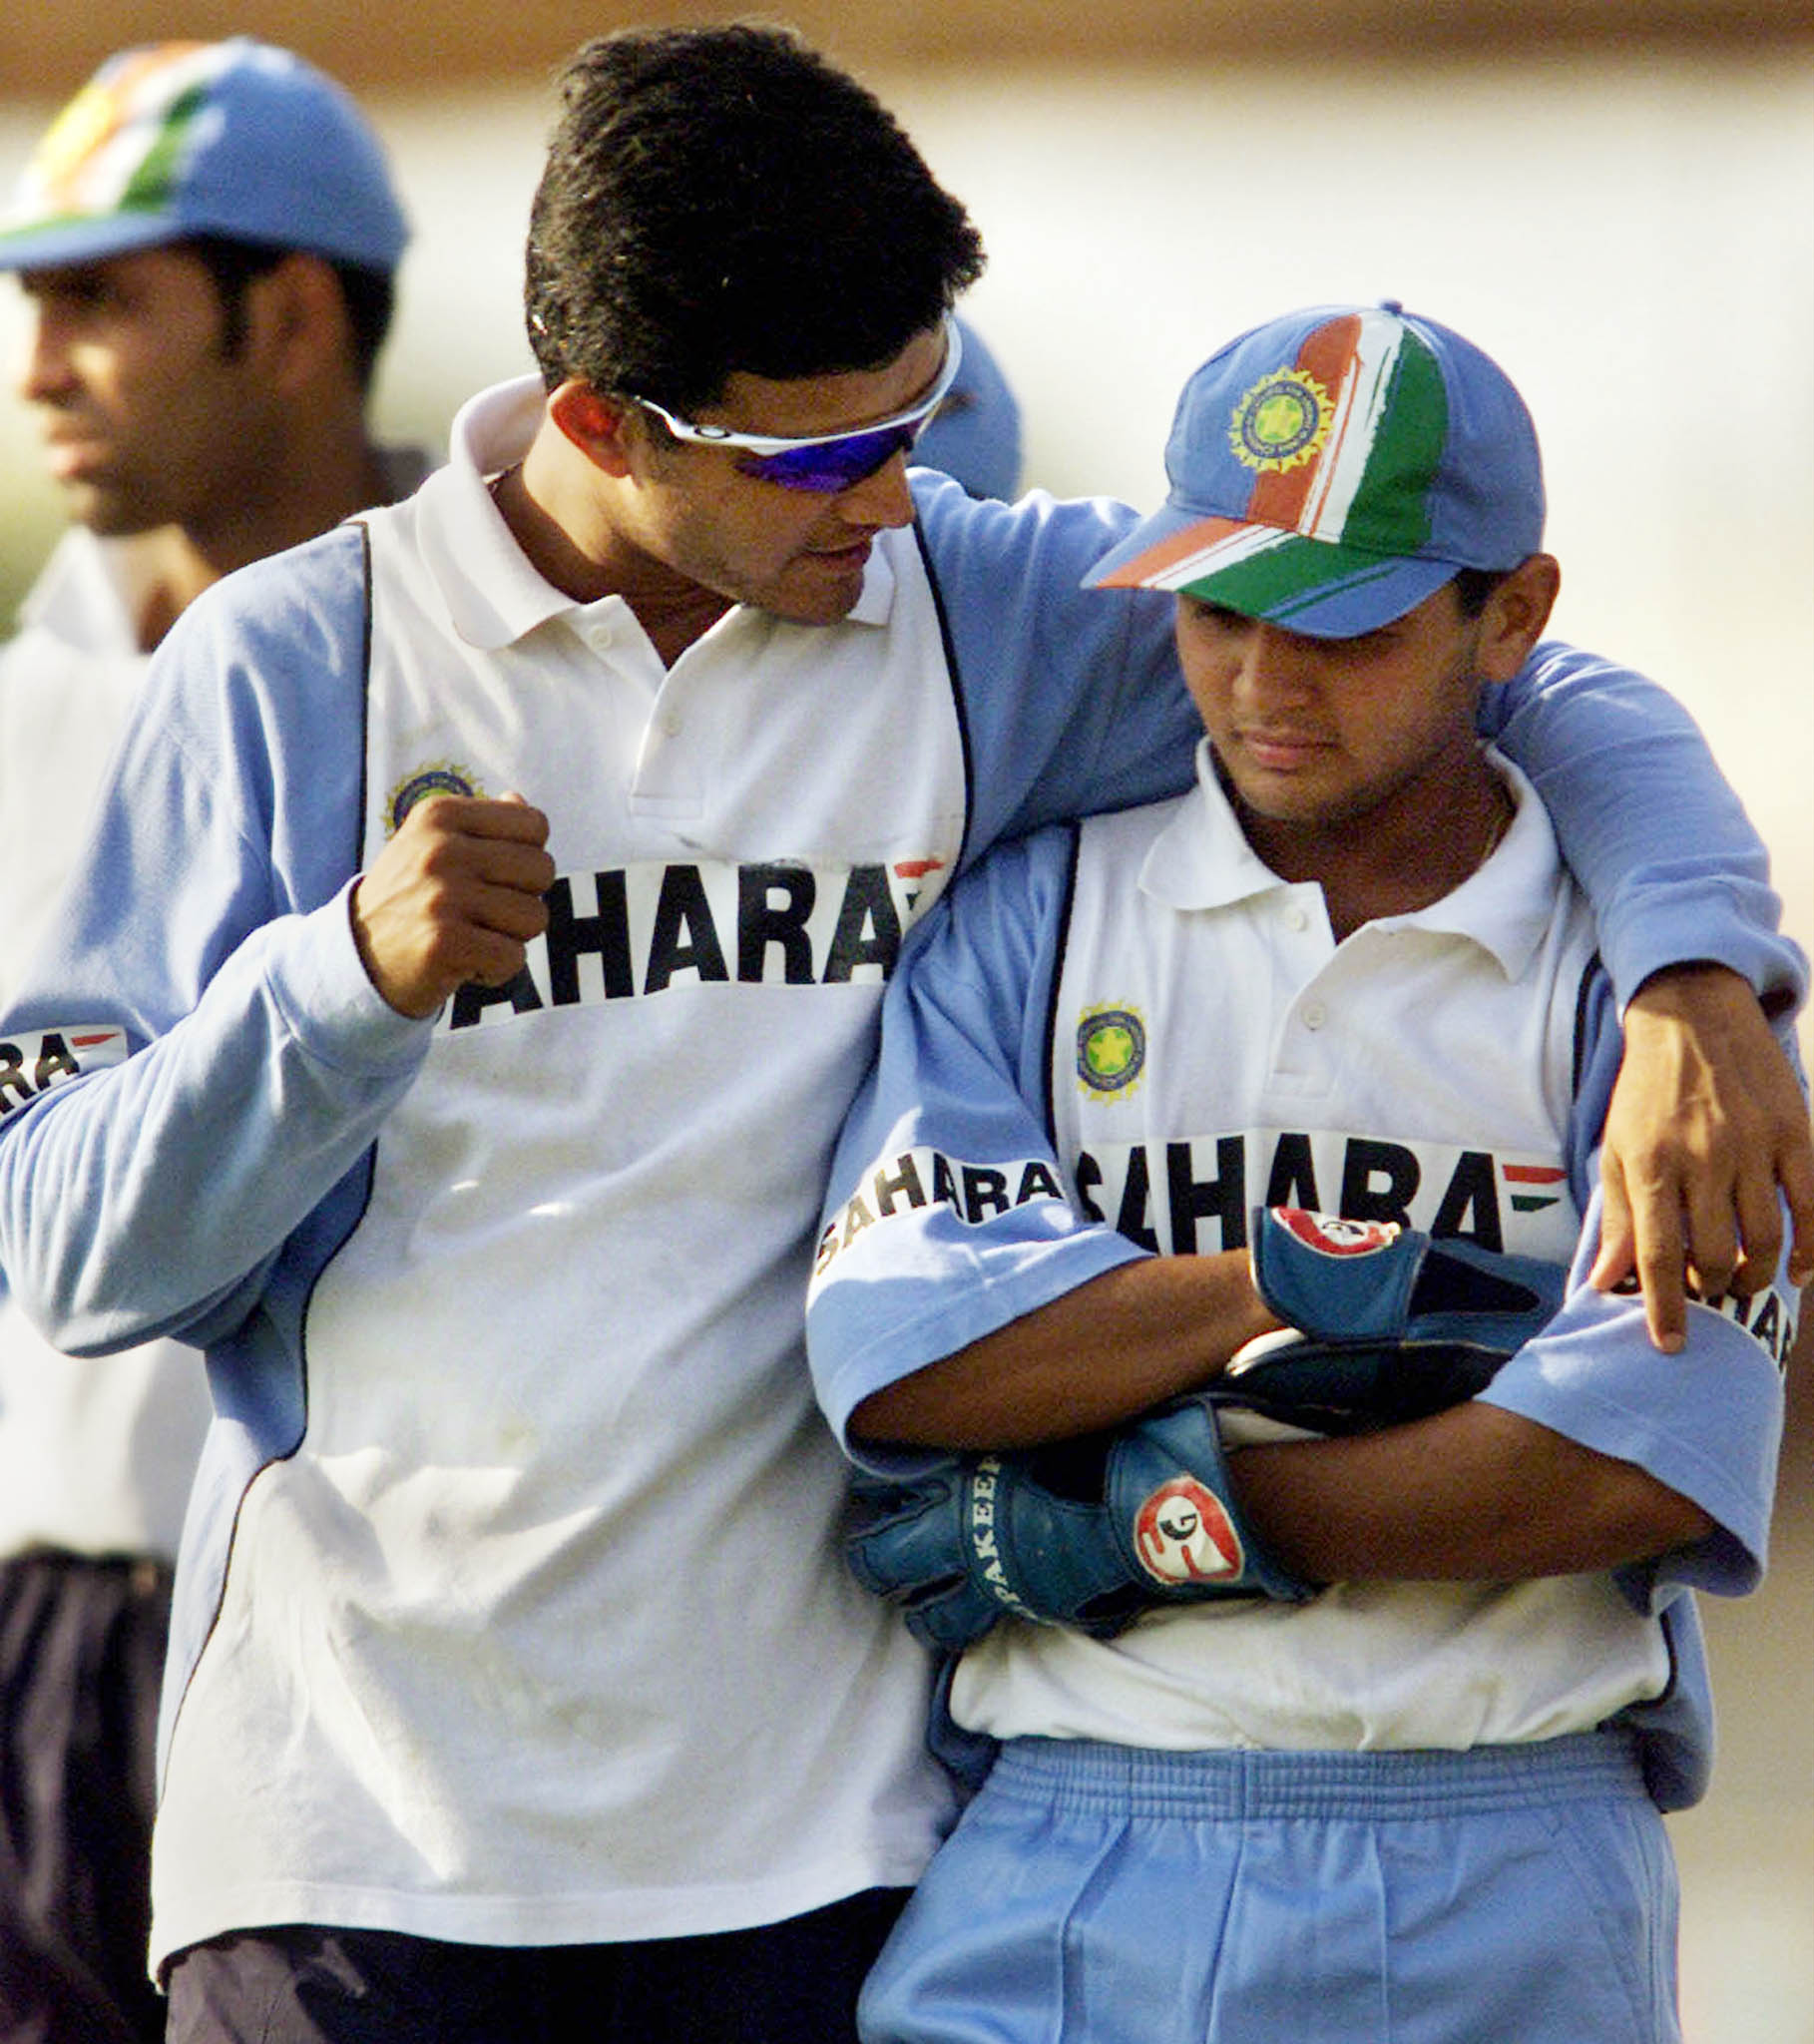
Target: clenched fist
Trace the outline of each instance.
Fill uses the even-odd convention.
[[[526,944],[544,931],[548,919],[544,896],[557,874],[547,849],[548,817],[517,794],[499,799],[437,794],[417,804],[351,892],[351,921],[356,944],[369,977],[391,1008],[418,1019],[432,1014],[464,983],[503,986],[523,968]]]

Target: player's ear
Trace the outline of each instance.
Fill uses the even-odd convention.
[[[1534,554],[1494,586],[1482,613],[1475,666],[1481,679],[1492,683],[1512,680],[1544,633],[1560,589],[1560,565],[1550,554]]]
[[[611,476],[624,477],[631,472],[629,437],[631,407],[601,394],[589,383],[575,377],[559,385],[548,400],[549,416],[558,429],[586,458]]]
[[[268,390],[296,398],[315,387],[323,371],[345,350],[345,311],[333,269],[318,257],[291,249],[285,256],[246,280],[238,300],[244,335],[237,351],[255,363],[261,384]]]
[[[255,355],[268,386],[286,395],[299,395],[315,388],[330,369],[343,365],[352,374],[344,301],[330,264],[315,255],[291,251],[269,269],[249,278],[242,293],[247,352]]]

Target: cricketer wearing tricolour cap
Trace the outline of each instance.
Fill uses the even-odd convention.
[[[956,1657],[944,1695],[957,1732],[995,1746],[985,1781],[923,1879],[863,1992],[865,2044],[1052,2037],[1082,2008],[1093,2044],[1255,2044],[1314,2018],[1317,2037],[1375,2038],[1390,2007],[1395,2044],[1572,2044],[1585,2035],[1673,2039],[1674,1878],[1660,1816],[1704,1792],[1712,1722],[1692,1588],[1741,1595],[1762,1570],[1795,1289],[1780,1269],[1766,1306],[1694,1304],[1679,1355],[1659,1371],[1636,1300],[1594,1288],[1595,1158],[1621,1035],[1591,906],[1571,877],[1534,784],[1477,736],[1478,697],[1533,659],[1556,593],[1534,427],[1505,373],[1458,335],[1391,305],[1288,314],[1226,346],[1189,379],[1167,450],[1170,499],[1098,563],[1087,585],[1174,590],[1179,660],[1207,733],[1191,793],[999,845],[955,883],[886,993],[877,1071],[840,1140],[808,1304],[809,1359],[825,1413],[866,1475],[851,1524],[853,1572]],[[1477,1312],[1528,1282],[1529,1317],[1477,1371],[1405,1318],[1371,1351],[1389,1259],[1417,1248],[1457,1267],[1410,1277],[1391,1298]],[[1281,1294],[1271,1249],[1301,1248],[1317,1300]]]
[[[408,234],[377,137],[341,87],[291,53],[242,37],[218,43],[170,42],[129,50],[108,60],[51,125],[24,171],[0,227],[0,268],[16,271],[35,315],[18,387],[43,424],[50,468],[77,522],[106,537],[173,531],[157,563],[136,562],[133,582],[156,593],[137,602],[140,650],[153,648],[176,614],[212,579],[316,534],[352,509],[395,493],[367,449],[362,409],[393,311],[393,279]]]
[[[1317,308],[1270,321],[1222,347],[1190,377],[1180,399],[1166,450],[1169,499],[1096,567],[1095,586],[1180,590],[1310,636],[1351,638],[1414,608],[1463,568],[1507,572],[1540,548],[1545,495],[1537,437],[1525,404],[1504,372],[1468,340],[1389,301],[1374,308]]]
[[[0,229],[0,267],[23,270],[85,262],[207,235],[300,250],[388,274],[395,269],[408,236],[377,139],[343,88],[297,56],[247,37],[213,43],[169,42],[130,49],[109,58],[55,120],[28,166]]]
[[[1542,546],[1545,506],[1538,438],[1526,406],[1503,370],[1460,334],[1387,305],[1312,309],[1271,321],[1218,350],[1185,385],[1166,450],[1170,496],[1092,572],[1095,586],[1167,588],[1178,592],[1176,635],[1187,680],[1252,846],[1281,877],[1321,881],[1338,934],[1373,916],[1410,871],[1425,900],[1458,886],[1497,840],[1510,814],[1504,788],[1475,737],[1478,691],[1515,673],[1547,622],[1561,576]]]
[[[60,901],[97,788],[162,638],[201,592],[230,571],[321,533],[362,507],[414,488],[427,462],[371,444],[364,406],[407,231],[377,138],[342,88],[287,51],[241,38],[161,43],[110,57],[37,144],[0,223],[0,268],[17,271],[27,313],[18,388],[43,431],[47,467],[72,515],[0,656],[0,868],[8,882],[0,1002],[10,999],[39,941],[60,929]],[[197,1353],[173,1340],[152,1339],[103,1360],[59,1355],[30,1322],[0,1273],[0,2037],[163,2038],[167,2008],[147,1979],[148,1843],[154,1793],[153,1748],[174,1556],[210,1408]],[[121,913],[136,923],[158,918],[163,892],[121,885]]]

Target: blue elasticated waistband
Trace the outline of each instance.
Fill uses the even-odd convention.
[[[1533,1743],[1459,1751],[1329,1752],[1224,1751],[1180,1753],[1129,1748],[1095,1742],[1024,1738],[1006,1742],[989,1779],[989,1790],[1056,1807],[1124,1811],[1131,1815],[1226,1818],[1357,1816],[1386,1820],[1529,1807],[1568,1798],[1647,1798],[1634,1736],[1601,1730]]]

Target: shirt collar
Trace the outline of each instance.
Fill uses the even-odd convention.
[[[136,556],[129,539],[101,539],[84,526],[73,526],[62,534],[19,612],[21,626],[45,631],[57,641],[80,652],[107,658],[143,657],[138,635],[138,616],[152,586],[142,573],[135,573]]]
[[[527,376],[482,392],[461,407],[452,425],[449,464],[429,478],[415,501],[420,509],[419,544],[459,639],[481,650],[496,651],[521,638],[552,617],[579,607],[538,573],[517,544],[491,496],[487,480],[524,459],[540,421],[545,393],[539,377]]]
[[[524,637],[551,618],[584,609],[595,616],[608,606],[621,607],[630,620],[630,607],[614,596],[583,606],[545,580],[520,549],[492,497],[487,481],[525,458],[543,414],[546,389],[533,374],[483,391],[463,405],[453,421],[449,464],[426,483],[417,500],[422,510],[419,544],[459,638],[482,651],[496,651]],[[895,536],[884,532],[871,552],[860,597],[847,621],[868,625],[885,625],[892,609],[895,578],[888,542]],[[736,606],[712,631],[723,631],[749,607]]]
[[[1520,976],[1550,927],[1562,862],[1548,814],[1528,779],[1508,759],[1489,748],[1487,757],[1506,784],[1515,804],[1512,821],[1493,853],[1465,881],[1428,907],[1368,925],[1375,929],[1415,928],[1463,937],[1493,954],[1510,979]],[[1145,854],[1138,883],[1146,894],[1178,911],[1219,909],[1295,887],[1269,870],[1247,841],[1217,775],[1210,744],[1204,739],[1196,751],[1196,789],[1182,799]]]

